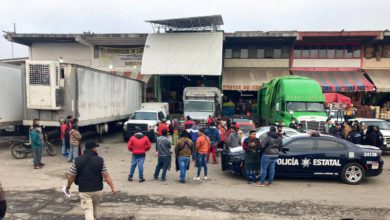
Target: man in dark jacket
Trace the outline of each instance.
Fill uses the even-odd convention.
[[[245,175],[249,184],[254,183],[256,180],[256,176],[259,170],[260,156],[260,150],[261,144],[260,140],[256,137],[256,132],[255,130],[251,130],[248,137],[244,140],[242,147],[245,152]]]
[[[263,142],[262,145],[263,152],[261,160],[261,172],[260,181],[257,185],[261,186],[265,186],[264,183],[268,171],[268,186],[272,186],[273,179],[275,174],[275,166],[279,153],[282,149],[283,143],[282,145],[282,140],[278,134],[277,135],[275,127],[270,127],[270,130],[267,137],[266,138]]]
[[[295,118],[292,118],[292,120],[289,126],[290,128],[297,129],[297,125],[298,125]]]
[[[330,135],[335,136],[333,137],[343,138],[343,136],[341,126],[340,124],[336,122],[335,125],[336,126],[331,127],[329,130]]]
[[[384,141],[382,140],[384,139],[383,136],[383,135],[380,130],[379,126],[374,126],[374,131],[376,135],[376,144],[375,146],[379,148],[383,148],[382,147]]]
[[[364,139],[364,144],[366,145],[377,146],[377,141],[378,137],[376,131],[375,133],[374,127],[373,125],[369,125],[366,132]]]
[[[146,155],[146,152],[150,150],[151,146],[151,144],[147,136],[146,136],[141,133],[142,129],[138,127],[136,127],[136,131],[137,133],[133,136],[131,137],[128,143],[128,149],[132,154],[132,159],[129,177],[128,176],[128,181],[132,181],[135,169],[138,165],[139,178],[139,182],[144,182],[145,180],[143,174],[143,167]]]
[[[347,138],[347,141],[351,142],[355,144],[361,144],[362,142],[362,137],[361,133],[360,133],[357,125],[353,125],[352,127],[352,131],[350,133]]]
[[[93,220],[97,218],[97,209],[100,204],[103,192],[103,178],[110,187],[113,194],[115,194],[116,190],[110,175],[107,171],[106,166],[102,157],[98,156],[96,148],[100,146],[94,142],[87,142],[85,145],[85,151],[83,156],[76,158],[72,166],[68,171],[70,175],[68,181],[66,192],[70,194],[69,190],[73,182],[79,186],[79,193],[81,204],[81,206],[85,213],[85,220]]]
[[[189,167],[190,160],[191,154],[192,156],[193,145],[194,145],[192,141],[188,137],[187,131],[183,131],[181,134],[181,138],[180,138],[175,146],[175,152],[178,168],[179,171],[180,169],[180,175],[179,179],[180,183],[185,183],[186,177],[186,172]]]
[[[161,181],[165,181],[166,179],[166,173],[171,163],[171,142],[168,138],[168,133],[166,130],[162,130],[162,134],[159,138],[158,136],[157,142],[158,162],[155,169],[154,175],[154,179],[157,180],[161,169],[163,169],[161,177]]]

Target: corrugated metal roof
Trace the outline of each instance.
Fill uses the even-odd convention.
[[[92,45],[144,45],[147,37],[147,33],[141,33],[137,34],[131,33],[105,34],[84,33],[82,34],[47,34],[25,33],[18,33],[8,32],[3,36],[8,40],[17,43],[29,46],[34,43],[80,43]]]

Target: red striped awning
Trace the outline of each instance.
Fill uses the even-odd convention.
[[[374,91],[374,85],[366,79],[363,72],[357,71],[293,71],[293,75],[303,76],[314,79],[321,85],[323,92],[348,92],[369,91]]]

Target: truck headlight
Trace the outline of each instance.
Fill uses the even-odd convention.
[[[127,128],[127,124],[125,122],[123,125],[123,130],[125,130],[126,132]]]
[[[148,128],[149,130],[153,130],[155,127],[155,125],[148,125]]]

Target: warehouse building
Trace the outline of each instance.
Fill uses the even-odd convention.
[[[146,100],[169,102],[172,113],[182,113],[182,92],[185,87],[194,86],[216,87],[223,90],[226,114],[242,113],[240,109],[247,101],[253,105],[252,112],[255,113],[257,93],[263,83],[279,76],[290,75],[306,76],[317,80],[325,93],[341,93],[351,98],[354,105],[359,109],[358,116],[373,117],[371,105],[390,106],[389,94],[390,90],[390,31],[304,31],[274,31],[270,32],[254,31],[241,31],[226,33],[220,29],[224,23],[221,15],[146,21],[152,25],[154,33],[96,34],[92,33],[72,34],[25,34],[8,32],[3,36],[10,41],[29,46],[29,60],[45,60],[78,64],[147,82]],[[384,118],[389,109],[376,109]]]

